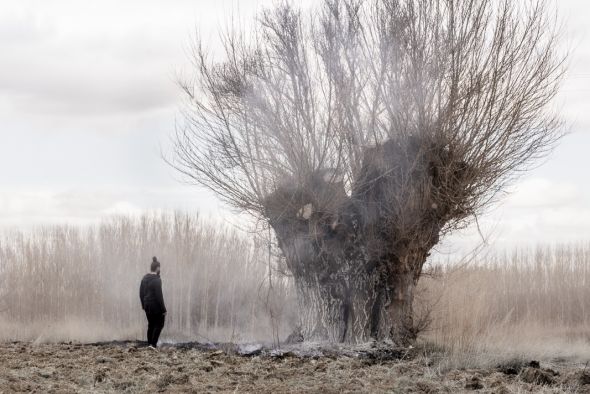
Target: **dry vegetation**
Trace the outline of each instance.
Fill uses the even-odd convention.
[[[518,250],[488,256],[475,263],[461,266],[439,265],[430,271],[435,275],[423,278],[420,301],[422,311],[426,305],[431,312],[431,324],[423,338],[444,347],[456,356],[454,361],[462,365],[486,365],[507,357],[524,356],[540,358],[565,357],[580,359],[590,359],[590,310],[590,244],[579,244]]]
[[[28,344],[0,344],[0,391],[13,392],[150,392],[246,392],[269,393],[447,393],[466,392],[477,389],[482,393],[518,393],[531,392],[550,393],[589,392],[590,375],[581,368],[543,363],[539,367],[517,366],[519,373],[511,373],[506,365],[501,368],[453,370],[443,371],[438,369],[433,358],[419,352],[403,360],[389,360],[383,361],[343,356],[337,357],[302,358],[295,356],[274,357],[266,356],[243,357],[220,351],[165,347],[159,353],[131,344],[121,345],[47,345],[32,346]]]
[[[590,359],[590,264],[590,244],[525,249],[485,256],[471,264],[432,263],[421,282],[415,307],[419,314],[428,316],[430,325],[421,335],[414,356],[402,361],[369,362],[349,357],[311,359],[289,358],[246,358],[225,354],[212,361],[210,353],[169,347],[155,358],[134,346],[77,346],[77,342],[142,338],[145,324],[138,298],[138,283],[154,253],[163,261],[162,274],[169,315],[162,340],[169,342],[198,341],[242,342],[263,341],[273,348],[277,338],[284,340],[298,322],[291,280],[278,272],[278,262],[269,262],[267,245],[261,240],[252,243],[233,231],[220,229],[194,216],[177,214],[113,219],[87,229],[60,227],[40,229],[27,234],[14,232],[0,239],[0,340],[7,344],[0,346],[0,389],[78,390],[119,391],[188,390],[191,386],[214,390],[301,391],[302,387],[309,391],[345,388],[354,391],[457,391],[468,386],[474,377],[490,392],[520,392],[541,389],[537,383],[527,383],[527,372],[537,379],[537,372],[523,367],[511,376],[496,367],[510,362],[522,366],[531,359],[540,360],[545,378],[550,375],[552,384],[543,387],[546,392],[584,391],[580,381],[586,361]],[[82,372],[72,369],[72,363],[81,363],[89,367]],[[553,376],[547,367],[561,373]],[[64,340],[62,345],[47,344]]]
[[[262,245],[257,247],[234,231],[204,223],[198,216],[175,214],[171,215],[150,215],[137,218],[118,217],[86,229],[61,226],[41,229],[27,234],[14,232],[0,240],[0,340],[75,340],[86,341],[143,338],[145,316],[139,304],[139,281],[148,270],[152,256],[156,254],[162,263],[163,289],[169,311],[163,340],[209,340],[238,341],[271,339],[277,327],[285,325],[279,310],[269,319],[269,309],[275,310],[277,305],[288,305],[289,289],[284,280],[274,280],[269,289],[268,258]]]
[[[13,232],[0,239],[0,304],[1,340],[84,341],[138,339],[143,337],[144,317],[139,305],[138,284],[154,253],[163,261],[162,275],[169,316],[164,335],[167,341],[210,340],[226,342],[267,341],[284,340],[298,322],[291,280],[277,270],[278,262],[271,262],[270,277],[273,287],[269,287],[269,264],[267,246],[264,242],[250,242],[235,232],[208,224],[196,216],[176,214],[130,218],[114,218],[94,227],[83,229],[62,226],[42,229],[28,233]],[[497,353],[504,349],[556,355],[572,351],[580,357],[590,353],[588,324],[590,320],[590,244],[521,249],[508,253],[488,255],[469,265],[433,263],[422,279],[417,304],[418,315],[429,311],[429,325],[421,338],[457,353]]]

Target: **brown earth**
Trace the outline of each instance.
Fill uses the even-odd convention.
[[[350,392],[383,393],[454,393],[458,392],[505,393],[539,392],[552,393],[574,392],[590,394],[590,372],[581,365],[562,363],[557,365],[533,362],[516,361],[487,369],[444,370],[440,359],[425,351],[417,349],[403,353],[395,359],[382,359],[355,353],[303,356],[288,352],[277,355],[264,354],[247,357],[236,354],[230,349],[224,350],[166,346],[157,351],[132,343],[91,345],[71,344],[48,344],[8,343],[0,345],[0,393],[21,392],[55,393],[68,392],[85,393],[108,392],[185,392],[330,393]]]

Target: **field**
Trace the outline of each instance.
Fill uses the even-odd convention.
[[[320,353],[297,347],[286,353],[283,342],[297,324],[297,306],[290,280],[274,250],[262,236],[247,239],[235,231],[203,221],[197,216],[178,214],[113,219],[85,229],[64,226],[4,234],[0,240],[0,392],[28,391],[45,392],[177,392],[190,391],[255,392],[459,392],[477,389],[481,392],[590,392],[590,248],[589,244],[544,246],[479,256],[468,263],[431,261],[420,283],[415,306],[418,318],[427,324],[414,349],[402,349],[386,357],[348,348]],[[169,316],[162,336],[163,348],[158,354],[142,346],[145,326],[136,288],[153,254],[162,261],[162,275]],[[213,343],[264,343],[267,349],[283,349],[280,356],[267,353],[246,357],[237,354],[231,345],[213,347]],[[187,341],[210,345],[183,346]]]
[[[21,343],[0,345],[0,392],[30,391],[47,393],[56,392],[249,392],[267,393],[288,392],[296,393],[311,392],[338,393],[342,392],[447,393],[478,391],[484,393],[508,393],[531,392],[559,393],[568,392],[590,392],[590,372],[580,365],[562,360],[543,362],[539,365],[527,360],[512,360],[493,368],[481,369],[476,368],[440,370],[440,358],[445,356],[433,350],[416,348],[403,353],[401,359],[381,360],[363,355],[336,355],[332,352],[326,356],[311,355],[303,356],[289,352],[277,356],[261,355],[246,357],[235,354],[230,350],[210,350],[164,346],[158,353],[134,343],[93,345],[65,344],[32,345]]]

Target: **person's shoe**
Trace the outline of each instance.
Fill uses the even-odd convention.
[[[158,351],[158,349],[152,345],[150,345],[147,347],[155,351]]]

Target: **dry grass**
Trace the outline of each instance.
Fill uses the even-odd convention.
[[[423,339],[445,347],[453,354],[462,356],[454,360],[467,365],[493,363],[500,359],[525,356],[543,359],[561,357],[579,359],[590,359],[590,269],[590,244],[579,244],[516,250],[510,253],[497,254],[482,258],[479,262],[461,266],[449,264],[436,266],[430,271],[434,276],[422,279],[419,303],[419,308],[426,306],[431,310],[432,323],[429,330],[423,334]]]
[[[235,232],[208,224],[194,216],[175,214],[135,218],[116,218],[85,230],[65,226],[41,229],[28,234],[14,232],[0,240],[0,340],[83,341],[142,338],[145,324],[138,297],[138,282],[147,270],[152,255],[157,255],[163,263],[162,274],[169,315],[163,339],[176,341],[195,340],[240,341],[284,339],[296,322],[293,292],[289,280],[280,278],[273,269],[273,289],[268,286],[269,263],[265,245],[253,246],[253,242]],[[431,309],[431,326],[420,338],[448,352],[447,367],[489,366],[507,359],[523,357],[543,359],[568,358],[583,360],[590,359],[590,243],[522,250],[488,256],[468,265],[436,264],[421,281],[417,310]]]
[[[417,393],[453,393],[472,392],[476,389],[481,393],[588,393],[590,375],[577,367],[562,366],[555,369],[558,374],[543,382],[532,380],[536,374],[549,373],[547,368],[526,369],[520,374],[506,374],[494,368],[485,370],[480,369],[450,370],[446,372],[434,372],[427,359],[418,357],[401,360],[376,360],[348,357],[323,357],[303,358],[295,356],[275,357],[264,356],[244,357],[221,351],[164,347],[157,353],[134,344],[97,346],[72,344],[46,344],[37,346],[23,343],[0,344],[0,391],[15,392],[153,393],[157,392],[184,393],[220,392],[229,393]]]
[[[44,341],[69,340],[88,341],[114,339],[143,338],[145,321],[138,295],[139,281],[148,270],[153,254],[161,260],[164,294],[169,312],[163,340],[196,340],[241,341],[270,338],[274,328],[286,326],[281,313],[274,313],[275,319],[271,322],[268,315],[268,298],[285,305],[290,297],[285,281],[275,281],[271,290],[268,286],[268,263],[263,248],[255,248],[250,241],[233,231],[205,223],[196,216],[175,214],[171,215],[149,215],[138,218],[119,217],[86,229],[61,226],[40,229],[27,234],[14,232],[0,239],[0,340],[35,340]]]

